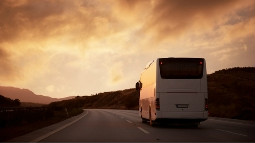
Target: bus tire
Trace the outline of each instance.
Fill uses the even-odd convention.
[[[193,129],[194,128],[198,128],[200,124],[200,122],[196,122],[192,124]]]
[[[149,112],[149,122],[152,127],[154,125],[154,121],[152,120],[151,113],[151,108],[148,109],[150,109]]]
[[[140,112],[141,114],[142,123],[146,123],[148,121],[146,119],[142,117],[142,107]]]
[[[144,118],[142,118],[142,123],[146,123],[148,121]]]

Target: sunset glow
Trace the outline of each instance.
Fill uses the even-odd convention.
[[[212,0],[206,1],[200,0],[88,0],[0,0],[0,86],[11,86],[30,89],[37,94],[59,98],[68,96],[89,95],[101,92],[134,88],[135,84],[140,79],[140,74],[148,62],[158,57],[198,57],[205,58],[207,63],[207,72],[212,73],[217,70],[234,67],[255,66],[255,0]]]

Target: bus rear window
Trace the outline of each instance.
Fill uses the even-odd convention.
[[[198,79],[202,78],[203,74],[203,65],[204,59],[200,58],[160,58],[159,61],[160,72],[161,78],[166,79]]]

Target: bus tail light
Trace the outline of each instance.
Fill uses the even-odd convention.
[[[160,110],[160,102],[159,98],[156,98],[155,104],[156,106],[156,110]]]
[[[208,111],[208,99],[206,97],[205,102],[205,111]]]

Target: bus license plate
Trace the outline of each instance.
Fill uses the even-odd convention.
[[[176,107],[179,108],[188,108],[189,106],[189,104],[176,104]]]

